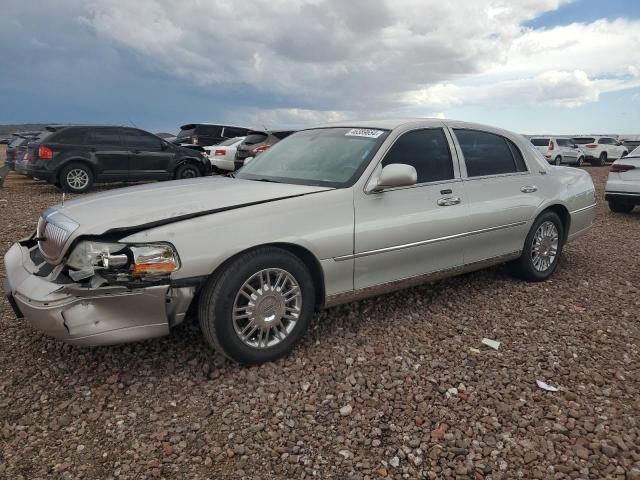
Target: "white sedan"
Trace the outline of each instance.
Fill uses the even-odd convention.
[[[636,205],[640,205],[640,147],[638,147],[627,156],[617,160],[611,165],[607,183],[605,189],[605,198],[608,202],[611,211],[618,213],[628,213],[632,211]]]
[[[235,156],[238,147],[245,137],[234,137],[226,140],[216,145],[204,147],[204,149],[215,170],[219,173],[224,172],[235,171],[243,165],[241,163],[235,162]]]

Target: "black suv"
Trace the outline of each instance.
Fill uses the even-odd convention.
[[[246,128],[213,124],[198,124],[194,123],[181,126],[181,130],[173,142],[177,144],[188,144],[202,147],[215,145],[229,138],[242,137],[246,136],[250,130]]]
[[[152,134],[136,128],[107,126],[49,126],[36,140],[31,142],[25,156],[23,173],[54,184],[69,192],[78,193],[88,191],[95,182],[109,182],[182,179],[208,175],[211,171],[211,165],[207,157],[196,151],[171,144]]]

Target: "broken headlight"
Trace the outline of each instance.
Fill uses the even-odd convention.
[[[104,276],[114,276],[122,281],[134,278],[166,276],[179,269],[179,258],[177,253],[171,245],[162,243],[136,244],[111,243],[91,241],[82,241],[74,249],[67,260],[66,264],[69,268],[69,275],[74,281],[78,281],[89,278],[98,273]]]

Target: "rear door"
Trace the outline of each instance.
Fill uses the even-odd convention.
[[[126,128],[122,128],[120,132],[124,144],[129,152],[129,179],[134,180],[159,179],[160,180],[169,178],[173,176],[173,161],[174,153],[169,149],[165,148],[163,142],[157,137],[141,130]]]
[[[540,181],[540,172],[529,171],[519,148],[514,142],[500,135],[491,132],[468,128],[454,128],[453,132],[457,141],[457,147],[463,158],[461,165],[465,191],[468,199],[469,216],[466,225],[467,234],[464,246],[464,263],[468,265],[513,254],[522,250],[528,227],[527,223],[533,217],[545,194]]]
[[[461,268],[463,260],[463,241],[460,237],[467,229],[467,203],[458,165],[452,154],[453,149],[447,134],[443,128],[430,128],[409,131],[398,137],[382,160],[382,166],[394,163],[408,164],[415,167],[418,175],[418,183],[414,186],[388,189],[377,193],[354,192],[355,220],[355,266],[354,281],[356,290],[405,280],[440,271]]]
[[[96,127],[88,129],[87,138],[87,146],[89,150],[89,154],[97,166],[96,171],[97,177],[106,180],[127,180],[129,171],[129,150],[124,146],[118,127]]]
[[[577,161],[577,150],[573,148],[573,142],[567,139],[557,139],[557,143],[562,153],[563,158],[565,162],[574,163]]]

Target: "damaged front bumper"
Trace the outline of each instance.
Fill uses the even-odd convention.
[[[108,345],[143,340],[168,334],[171,327],[183,321],[195,292],[195,287],[172,288],[169,284],[132,288],[121,286],[108,286],[91,289],[76,283],[62,284],[51,281],[42,275],[30,256],[31,248],[16,242],[4,257],[7,276],[4,290],[17,316],[22,317],[41,332],[71,344],[86,346]]]

